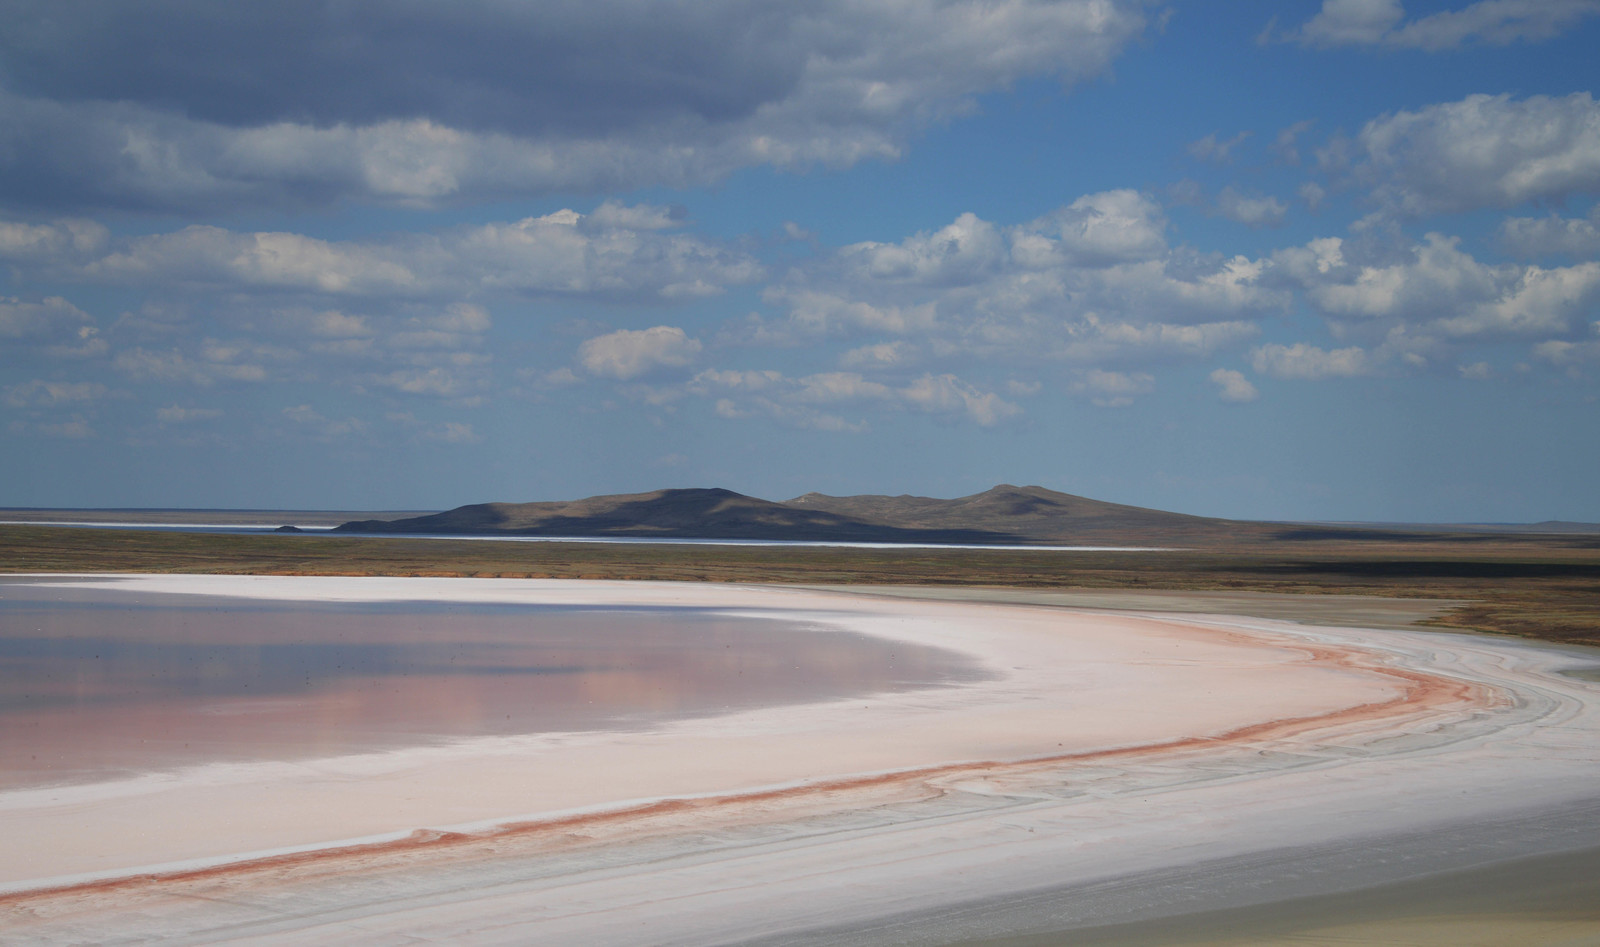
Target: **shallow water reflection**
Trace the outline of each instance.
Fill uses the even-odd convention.
[[[21,584],[0,581],[0,788],[67,782],[218,760],[302,758],[476,736],[641,725],[654,720],[976,679],[979,673],[958,655],[772,619],[734,617],[696,609],[562,609],[533,606],[284,603]]]

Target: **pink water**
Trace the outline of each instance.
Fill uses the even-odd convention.
[[[607,610],[413,603],[370,605],[283,603],[22,584],[0,580],[0,788],[92,780],[219,760],[304,758],[489,735],[639,726],[751,707],[948,684],[979,675],[958,655],[772,619],[735,617],[694,609]]]

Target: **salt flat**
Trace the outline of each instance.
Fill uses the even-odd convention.
[[[1572,654],[1484,638],[1384,630],[1319,628],[1254,618],[1096,613],[988,603],[907,601],[804,590],[685,584],[433,579],[147,576],[114,579],[148,591],[328,601],[540,602],[560,605],[688,605],[735,613],[781,613],[814,624],[963,652],[992,672],[986,681],[675,721],[630,731],[537,734],[297,762],[217,764],[128,780],[0,794],[5,937],[20,943],[170,939],[176,942],[391,943],[414,938],[471,943],[936,943],[1027,931],[1063,929],[1206,907],[1169,893],[1200,882],[1196,866],[1230,866],[1240,883],[1202,898],[1209,905],[1387,883],[1448,868],[1600,844],[1600,713],[1595,684],[1559,674]],[[1454,847],[1412,842],[1369,864],[1361,856],[1398,840],[1454,838]],[[1295,864],[1307,888],[1284,890],[1281,870]]]

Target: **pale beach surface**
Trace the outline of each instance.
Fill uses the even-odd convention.
[[[498,736],[321,759],[215,763],[112,781],[0,792],[0,941],[22,943],[92,942],[691,944],[732,943],[953,943],[1127,923],[1230,906],[1316,896],[1600,845],[1600,686],[1562,672],[1590,661],[1580,653],[1457,634],[1309,626],[1268,619],[1185,613],[1114,613],[986,602],[947,602],[768,587],[518,580],[145,576],[74,578],[155,592],[301,601],[526,603],[622,607],[690,606],[732,615],[759,614],[961,653],[987,671],[984,680],[595,731]]]

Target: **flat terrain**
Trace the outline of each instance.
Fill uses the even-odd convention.
[[[615,730],[491,735],[380,752],[217,764],[0,793],[0,928],[16,943],[178,942],[271,944],[514,943],[609,945],[983,944],[1130,943],[1593,943],[1600,928],[1590,885],[1560,883],[1590,873],[1600,846],[1600,707],[1594,686],[1568,672],[1596,664],[1586,652],[1481,636],[1313,626],[1227,615],[1115,613],[1038,606],[1086,601],[1077,592],[987,588],[915,589],[879,586],[854,594],[790,587],[685,583],[175,575],[42,577],[37,585],[63,591],[101,586],[127,596],[290,602],[681,609],[786,617],[799,635],[828,629],[951,651],[988,672],[957,684],[692,717]],[[1297,595],[1198,592],[1081,593],[1170,610],[1201,604],[1285,607]],[[1420,605],[1381,597],[1404,618]]]
[[[0,525],[0,572],[96,572],[434,576],[609,579],[857,586],[986,587],[1039,592],[1254,593],[1320,597],[1304,620],[1344,622],[1321,596],[1356,596],[1367,600],[1426,599],[1444,606],[1437,614],[1410,615],[1401,621],[1574,643],[1600,644],[1600,536],[1443,534],[1349,541],[1336,539],[1212,545],[1164,552],[1081,552],[981,549],[878,548],[543,542],[305,535],[232,535]],[[1236,602],[1230,612],[1294,618],[1281,610],[1261,614]]]
[[[184,525],[195,524],[223,527],[281,526],[285,525],[333,527],[357,517],[379,521],[386,521],[424,515],[416,511],[392,511],[360,512],[317,510],[251,510],[133,509],[102,508],[89,509],[0,508],[0,523],[48,523]]]

